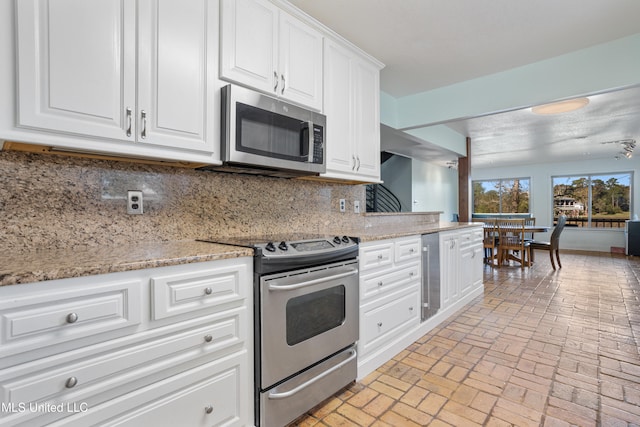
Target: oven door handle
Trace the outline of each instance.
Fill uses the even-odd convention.
[[[280,285],[270,284],[267,288],[271,291],[288,291],[295,290],[306,287],[315,285],[319,283],[342,278],[354,275],[358,273],[357,269],[348,272],[342,273],[327,277],[324,277],[294,284],[295,285]]]
[[[318,375],[312,379],[298,386],[293,389],[286,392],[280,393],[275,393],[271,392],[268,394],[268,398],[274,400],[280,399],[284,399],[290,397],[294,395],[318,381],[327,376],[346,365],[356,358],[357,354],[355,350],[351,348],[350,352],[351,354],[348,358],[331,368]]]

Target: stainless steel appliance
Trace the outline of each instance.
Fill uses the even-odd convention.
[[[325,172],[325,135],[326,117],[319,113],[302,108],[239,86],[227,85],[222,90],[221,157],[228,170],[280,176],[318,175]]]
[[[439,233],[433,233],[431,234],[426,234],[422,236],[422,267],[423,271],[422,282],[422,322],[435,314],[436,314],[440,307],[440,271],[439,248]]]
[[[358,239],[347,237],[299,237],[289,240],[272,237],[221,242],[254,247],[255,368],[256,426],[279,427],[292,421],[354,380],[357,374],[356,347],[359,329],[358,252]]]

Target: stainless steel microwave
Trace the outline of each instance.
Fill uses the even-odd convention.
[[[325,172],[325,137],[326,117],[321,114],[245,88],[233,85],[226,85],[222,90],[221,156],[224,164],[233,170],[250,173],[280,176],[292,176],[315,175]]]

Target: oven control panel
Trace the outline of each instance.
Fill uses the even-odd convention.
[[[347,236],[336,236],[332,238],[313,239],[311,240],[270,242],[254,245],[261,250],[263,256],[281,255],[282,256],[296,256],[296,254],[305,255],[326,253],[345,248],[354,247],[358,245],[357,240]]]

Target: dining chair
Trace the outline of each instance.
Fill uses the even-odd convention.
[[[498,265],[502,265],[506,261],[512,260],[520,263],[522,270],[526,264],[530,266],[531,255],[529,242],[525,241],[525,218],[514,218],[512,219],[498,219],[496,222],[498,230]],[[514,254],[518,252],[519,258]]]
[[[536,222],[536,221],[535,217],[531,217],[529,218],[525,218],[525,227],[528,226],[535,226]],[[534,233],[531,231],[529,231],[525,233],[525,241],[533,241],[534,239]]]
[[[496,219],[490,218],[486,218],[475,222],[484,222],[483,233],[484,261],[489,265],[499,267],[499,264],[494,264],[494,259],[497,260],[498,238],[498,230],[497,226]],[[495,249],[496,253],[493,253]]]
[[[534,241],[529,242],[529,245],[532,250],[539,249],[544,250],[548,250],[552,267],[556,271],[556,267],[554,261],[554,251],[559,268],[562,268],[559,255],[559,238],[565,226],[567,217],[565,215],[561,215],[558,219],[557,225],[555,227],[553,231],[549,242],[543,241]]]

